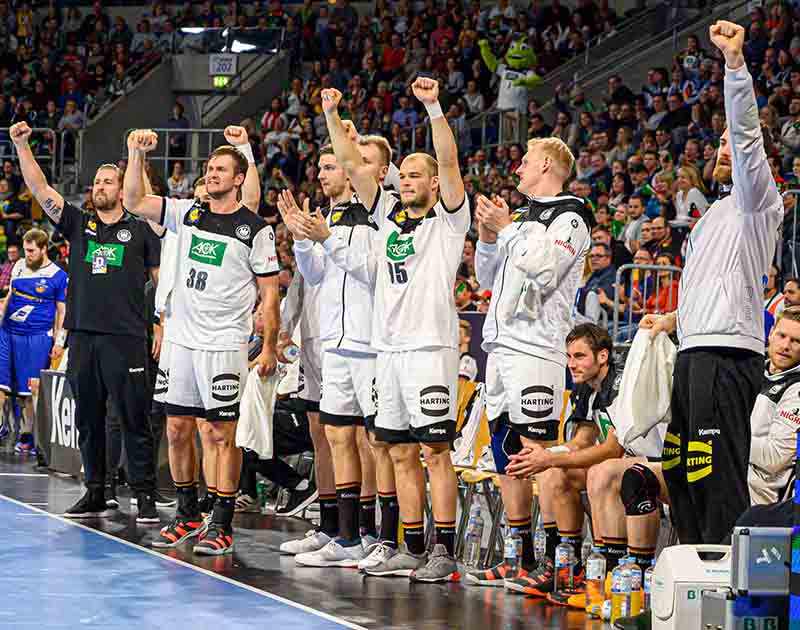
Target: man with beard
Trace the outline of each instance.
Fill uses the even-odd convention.
[[[265,343],[255,362],[262,377],[275,371],[278,324],[278,265],[272,227],[237,200],[249,167],[254,161],[249,144],[218,147],[209,157],[204,178],[210,200],[209,207],[203,207],[194,200],[174,200],[145,194],[141,170],[145,154],[155,148],[158,136],[150,130],[133,131],[128,138],[129,164],[124,183],[125,204],[136,214],[163,225],[177,235],[177,269],[171,301],[174,310],[165,336],[172,345],[165,398],[170,449],[170,467],[178,498],[178,510],[172,524],[160,533],[169,543],[197,536],[205,527],[200,516],[195,480],[195,463],[192,444],[196,416],[204,417],[216,451],[217,495],[210,523],[193,550],[200,555],[220,555],[232,553],[234,545],[232,523],[243,453],[234,445],[240,398],[248,370],[248,343],[252,329],[252,312],[260,294]]]
[[[63,327],[66,305],[67,274],[49,259],[47,253],[49,239],[47,233],[39,229],[31,229],[23,237],[24,258],[16,262],[11,274],[11,283],[8,295],[0,307],[0,388],[0,409],[4,406],[7,394],[12,393],[23,400],[22,411],[23,416],[21,433],[15,449],[16,453],[33,453],[33,400],[29,385],[30,379],[38,379],[41,370],[49,366],[50,358],[57,359],[63,354],[65,338]],[[48,334],[52,328],[53,335]]]
[[[457,485],[448,447],[454,436],[458,365],[458,320],[452,292],[470,221],[469,206],[459,168],[457,145],[438,101],[438,82],[420,76],[411,87],[428,112],[436,158],[418,152],[405,157],[400,169],[400,203],[373,182],[374,194],[363,197],[375,203],[375,214],[383,220],[369,251],[355,249],[331,234],[326,222],[314,214],[298,214],[298,227],[305,237],[321,243],[336,265],[375,286],[371,344],[378,352],[376,364],[377,411],[374,435],[379,442],[388,443],[397,483],[397,490],[405,540],[396,553],[379,565],[364,569],[368,575],[410,577],[413,582],[446,582],[460,579],[454,555]],[[437,541],[429,558],[426,553],[423,527],[425,479],[419,455],[421,445],[429,475]],[[325,89],[321,98],[338,102],[340,94]]]
[[[669,333],[677,331],[680,347],[674,370],[672,417],[665,444],[680,444],[680,453],[675,466],[664,472],[672,505],[672,515],[681,544],[718,543],[726,536],[741,513],[749,506],[747,477],[750,448],[750,414],[761,384],[764,347],[764,315],[762,283],[776,249],[777,229],[783,216],[783,204],[768,165],[751,77],[743,60],[744,28],[731,22],[719,21],[710,27],[710,39],[726,56],[725,105],[729,126],[721,138],[714,178],[723,184],[733,184],[731,194],[716,201],[696,225],[688,237],[685,269],[681,279],[677,311],[661,316],[647,315],[639,326]]]
[[[148,360],[147,333],[150,318],[144,307],[144,286],[148,269],[156,278],[161,245],[149,226],[124,210],[122,206],[122,172],[114,165],[99,166],[93,181],[92,198],[97,215],[89,214],[69,203],[48,184],[28,145],[32,129],[22,121],[11,128],[10,134],[18,153],[25,183],[50,219],[70,243],[70,282],[64,326],[70,331],[70,354],[67,375],[76,403],[75,415],[87,491],[64,515],[69,518],[95,518],[107,515],[105,499],[106,445],[105,425],[107,400],[113,398],[119,412],[129,465],[128,470],[130,485],[138,499],[138,523],[157,523],[159,519],[154,500],[155,480],[153,460],[153,437],[148,417],[151,396],[147,367]]]

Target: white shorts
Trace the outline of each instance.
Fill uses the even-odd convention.
[[[416,442],[439,442],[452,440],[455,434],[455,422],[458,387],[459,354],[456,349],[448,348],[379,353],[376,362],[376,385],[378,396],[377,413],[375,421],[375,435],[378,440],[391,443]]]
[[[319,339],[305,340],[301,343],[299,359],[298,397],[307,403],[306,407],[308,411],[318,411],[321,397],[322,381],[322,347]]]
[[[240,399],[248,372],[248,349],[246,344],[237,351],[215,351],[191,349],[178,344],[172,344],[168,372],[168,387],[165,401],[167,415],[195,416],[204,417],[209,421],[238,421]]]
[[[373,354],[328,352],[323,352],[322,365],[322,394],[320,404],[320,423],[338,426],[363,426],[365,417],[375,416],[375,368],[376,358]]]
[[[520,435],[533,440],[544,441],[557,440],[565,387],[565,368],[555,362],[525,354],[494,350],[489,353],[486,366],[486,412],[490,421],[498,420]]]
[[[172,343],[164,339],[162,341],[153,396],[154,401],[158,403],[165,403],[166,394],[168,389],[169,381],[169,364],[171,353]]]

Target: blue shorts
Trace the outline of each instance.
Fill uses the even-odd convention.
[[[49,367],[53,338],[46,333],[30,335],[20,335],[8,332],[5,328],[0,328],[0,390],[8,393],[12,392],[21,396],[31,396],[28,381],[32,378],[39,378],[41,370]]]

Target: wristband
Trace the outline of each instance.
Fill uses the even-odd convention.
[[[237,145],[234,147],[244,155],[248,162],[248,164],[255,164],[254,154],[251,146],[249,142],[241,145]]]
[[[444,116],[441,106],[437,100],[436,102],[430,105],[426,103],[425,107],[429,117],[432,120],[436,118],[439,118]]]
[[[62,329],[57,333],[55,341],[55,345],[59,346],[64,347],[66,340],[67,334],[66,330]]]

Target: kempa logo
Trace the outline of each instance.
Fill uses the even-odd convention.
[[[92,240],[89,240],[86,255],[84,261],[88,263],[92,264],[96,256],[102,256],[105,260],[107,266],[121,267],[124,257],[125,246],[120,244],[99,244]]]
[[[66,448],[78,449],[78,432],[75,422],[75,402],[64,396],[64,385],[66,381],[66,377],[56,377],[51,392],[51,429],[50,442]]]
[[[441,435],[445,435],[447,433],[446,429],[440,428],[432,428],[428,430],[428,433],[433,434]]]
[[[413,234],[404,239],[397,232],[393,232],[388,238],[387,243],[387,255],[391,260],[398,261],[402,261],[416,253],[413,244]]]
[[[450,399],[449,390],[444,386],[430,386],[420,390],[420,409],[423,415],[434,417],[440,417],[445,416],[449,413],[450,405]]]
[[[239,398],[240,380],[237,374],[228,373],[215,376],[212,380],[212,387],[211,394],[214,399],[221,402],[234,402]]]
[[[720,435],[721,433],[719,429],[701,429],[697,432],[699,436],[707,436]]]
[[[549,417],[554,412],[554,392],[552,388],[545,386],[532,386],[521,391],[521,412],[528,417],[540,419]]]
[[[195,261],[216,266],[221,266],[227,244],[222,242],[204,239],[193,234],[189,252],[189,258]]]

